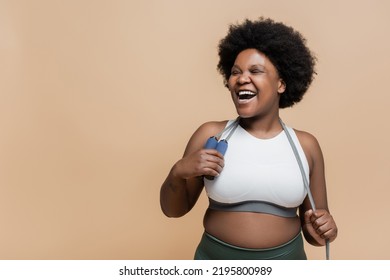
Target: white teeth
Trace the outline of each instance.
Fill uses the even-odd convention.
[[[240,96],[247,95],[251,95],[252,96],[256,95],[256,93],[249,91],[241,91],[237,94]]]

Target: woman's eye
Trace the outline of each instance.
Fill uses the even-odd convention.
[[[232,70],[231,73],[231,75],[237,75],[241,73],[237,70]]]
[[[251,72],[252,73],[256,74],[259,73],[261,73],[265,72],[260,69],[252,69]]]

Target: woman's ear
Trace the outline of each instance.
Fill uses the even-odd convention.
[[[277,92],[280,94],[281,94],[286,90],[286,86],[285,82],[281,79],[279,79],[278,88]]]

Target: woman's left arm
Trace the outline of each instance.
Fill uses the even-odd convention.
[[[325,175],[324,160],[320,146],[316,138],[312,135],[306,132],[296,131],[299,140],[304,151],[310,167],[310,187],[317,211],[312,210],[308,196],[304,201],[299,210],[303,232],[306,240],[311,244],[317,246],[324,246],[327,239],[331,242],[336,239],[338,230],[335,221],[330,213],[328,206]]]

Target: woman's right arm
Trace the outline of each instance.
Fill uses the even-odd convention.
[[[218,176],[222,169],[224,164],[223,157],[220,153],[213,149],[203,149],[204,144],[208,138],[223,129],[224,123],[209,122],[204,124],[197,129],[189,141],[185,150],[183,157],[179,161],[174,164],[162,186],[160,192],[160,202],[161,208],[164,214],[169,217],[181,217],[190,211],[198,199],[204,187],[203,180],[203,176]]]

